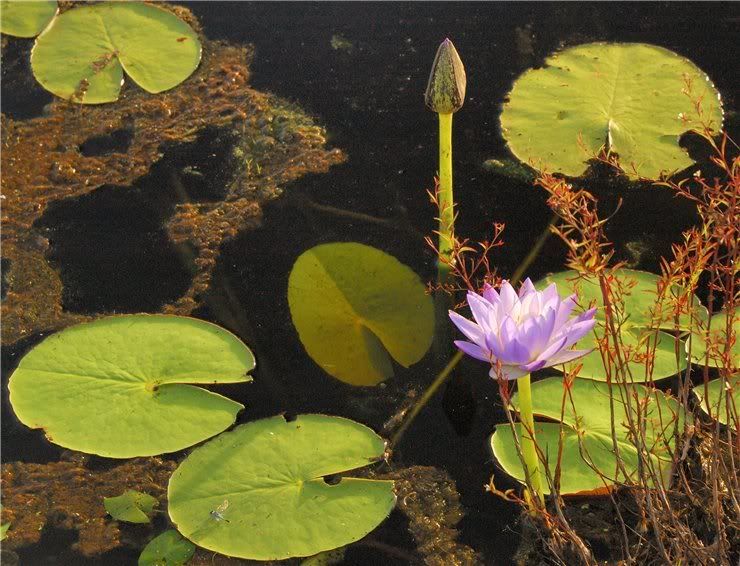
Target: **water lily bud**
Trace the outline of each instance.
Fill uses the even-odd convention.
[[[466,76],[463,64],[453,44],[449,39],[445,39],[438,48],[430,75],[425,95],[425,105],[436,113],[445,114],[454,113],[463,106],[466,87]]]

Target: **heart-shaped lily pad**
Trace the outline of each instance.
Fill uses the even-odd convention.
[[[683,351],[684,345],[681,340],[666,332],[656,330],[655,326],[667,329],[688,330],[693,318],[688,312],[680,313],[676,323],[672,305],[673,297],[680,297],[679,289],[671,290],[659,304],[658,299],[658,276],[648,272],[626,269],[620,269],[607,275],[612,279],[612,289],[621,290],[623,307],[619,304],[615,311],[617,322],[615,326],[622,346],[622,363],[626,363],[631,381],[640,382],[664,378],[674,375],[686,367],[685,356],[676,353]],[[535,285],[541,289],[552,283],[556,284],[561,295],[577,294],[579,311],[586,309],[592,304],[598,308],[596,316],[597,322],[593,332],[579,341],[579,348],[593,348],[593,352],[564,367],[570,369],[579,364],[584,364],[579,376],[604,381],[608,378],[605,363],[598,348],[600,342],[607,334],[605,309],[602,293],[597,279],[593,277],[579,277],[577,272],[570,270],[549,275]],[[698,298],[693,296],[694,322],[705,319],[707,315]],[[619,368],[619,361],[616,357],[608,362],[611,368]],[[609,344],[613,342],[609,333]]]
[[[692,362],[713,367],[725,367],[724,352],[728,343],[727,312],[719,312],[700,328],[693,331],[690,345],[691,351],[690,353]],[[730,346],[730,367],[724,368],[732,372],[740,371],[740,316],[734,314],[732,323],[733,325]],[[706,348],[709,341],[710,347]],[[689,345],[687,340],[687,351]]]
[[[189,384],[238,383],[252,380],[247,374],[255,366],[253,354],[238,338],[218,326],[193,318],[163,315],[127,315],[108,317],[70,327],[48,337],[25,355],[9,380],[10,400],[17,417],[30,428],[43,428],[49,440],[67,448],[114,458],[154,455],[183,449],[221,432],[231,425],[242,405],[222,396]]]
[[[201,46],[196,33],[188,24],[166,9],[139,2],[104,2],[99,4],[80,6],[67,11],[57,17],[36,40],[31,57],[32,71],[41,85],[59,97],[89,104],[110,102],[117,100],[123,81],[123,71],[145,91],[156,93],[171,89],[186,79],[198,66],[201,54]]]
[[[536,442],[547,457],[550,473],[554,478],[561,430],[563,435],[560,484],[561,494],[599,492],[617,483],[638,482],[638,462],[637,451],[631,437],[628,415],[634,415],[639,400],[646,405],[642,409],[645,423],[644,444],[650,451],[650,458],[662,481],[668,484],[671,472],[671,453],[675,444],[674,429],[678,418],[682,423],[683,415],[679,405],[660,391],[648,389],[639,385],[612,387],[615,428],[619,457],[624,473],[617,466],[618,459],[613,447],[610,400],[610,389],[607,384],[591,380],[577,379],[572,383],[571,396],[567,398],[562,423],[535,422]],[[532,384],[533,413],[560,422],[564,388],[563,379],[553,377]],[[507,473],[523,483],[525,476],[516,448],[511,427],[508,423],[497,426],[491,438],[491,444],[494,456]],[[542,485],[549,492],[544,465],[541,465]],[[512,397],[513,408],[518,409],[518,395]],[[517,433],[521,439],[522,429],[517,424]],[[649,477],[646,484],[655,485]]]
[[[343,477],[337,482],[326,482],[327,477],[365,466],[384,457],[385,442],[366,426],[344,418],[309,414],[288,422],[281,416],[251,422],[219,436],[193,451],[172,475],[168,489],[169,515],[181,533],[199,546],[225,555],[256,560],[279,560],[291,557],[312,555],[349,544],[365,536],[387,517],[395,504],[393,482]]]
[[[288,299],[293,322],[308,353],[326,372],[340,380],[353,385],[374,385],[392,376],[393,372],[390,356],[405,368],[418,362],[430,347],[434,330],[434,315],[433,304],[420,279],[412,270],[384,252],[358,243],[331,243],[314,247],[305,252],[296,260],[289,278]]]
[[[709,381],[706,385],[701,384],[693,388],[694,393],[696,394],[701,403],[700,406],[702,410],[713,418],[726,425],[732,423],[736,428],[740,422],[740,375],[731,375],[728,379],[720,378]],[[728,395],[728,391],[731,404],[727,405]]]
[[[138,566],[182,566],[186,564],[194,554],[196,547],[173,528],[159,535],[150,541],[143,550],[138,560]]]
[[[55,15],[57,10],[57,0],[0,0],[0,32],[12,36],[28,38],[38,35]]]
[[[680,135],[699,126],[691,98],[703,100],[703,110],[717,132],[721,127],[723,117],[719,94],[704,73],[689,60],[658,46],[636,43],[589,43],[565,49],[548,57],[543,67],[526,71],[515,82],[501,116],[502,127],[511,151],[522,161],[542,170],[556,171],[573,176],[583,175],[587,167],[587,160],[597,154],[602,146],[619,156],[620,165],[630,177],[658,178],[663,173],[684,169],[693,163],[678,143]],[[686,79],[690,80],[692,97],[686,95]]]
[[[130,489],[115,497],[103,497],[103,504],[107,513],[117,521],[125,521],[128,523],[147,523],[151,521],[150,516],[155,506],[159,503],[156,497],[153,497],[147,493],[136,491]]]

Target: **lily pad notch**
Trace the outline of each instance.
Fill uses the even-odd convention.
[[[195,385],[244,383],[252,380],[248,373],[255,368],[255,359],[248,347],[227,330],[202,320],[180,316],[139,314],[107,317],[69,327],[45,339],[24,356],[9,381],[10,402],[19,420],[27,426],[42,429],[51,442],[70,449],[112,458],[125,458],[156,455],[181,450],[214,436],[231,426],[244,405]]]

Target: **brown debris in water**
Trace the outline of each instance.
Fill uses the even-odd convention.
[[[174,243],[189,243],[195,248],[195,274],[191,285],[184,295],[162,310],[169,313],[189,314],[199,305],[199,297],[208,287],[221,244],[243,230],[260,225],[262,203],[279,195],[283,186],[307,173],[319,173],[344,160],[342,151],[325,149],[325,131],[298,109],[275,97],[248,87],[250,49],[203,40],[203,58],[197,71],[187,81],[170,91],[152,96],[127,81],[117,102],[103,105],[78,105],[55,98],[46,116],[19,121],[2,116],[2,254],[9,261],[7,296],[2,306],[2,343],[9,344],[40,331],[56,329],[91,317],[62,311],[62,279],[46,259],[49,243],[32,228],[51,203],[88,194],[103,185],[120,185],[123,192],[162,157],[161,145],[168,142],[193,142],[205,127],[235,128],[242,140],[237,144],[241,165],[221,202],[179,204],[166,226]],[[91,156],[82,155],[79,147],[88,139],[122,130],[131,131],[131,142],[125,153],[115,152]],[[169,7],[198,30],[198,23],[185,8]]]
[[[116,548],[125,542],[135,546],[143,546],[144,540],[122,540],[127,536],[134,536],[133,531],[123,534],[119,527],[119,523],[108,516],[103,505],[103,498],[116,496],[130,489],[141,491],[156,497],[160,502],[160,508],[165,508],[167,482],[177,463],[156,458],[136,458],[104,470],[93,470],[87,467],[88,456],[71,452],[67,460],[45,464],[9,463],[2,466],[2,482],[3,494],[2,523],[11,522],[11,527],[2,547],[12,550],[36,543],[40,540],[44,526],[79,531],[79,540],[71,548],[85,556],[94,556]],[[148,530],[144,527],[135,530],[145,537]]]
[[[394,480],[398,507],[408,518],[410,531],[417,545],[417,549],[422,556],[425,564],[432,566],[472,566],[483,563],[482,557],[471,548],[457,540],[458,532],[456,527],[465,514],[454,481],[445,470],[428,466],[412,466],[376,477]]]

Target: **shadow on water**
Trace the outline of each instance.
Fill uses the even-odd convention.
[[[288,275],[295,259],[308,248],[323,242],[354,241],[378,247],[412,268],[426,281],[435,277],[435,259],[418,236],[432,233],[434,212],[424,191],[432,186],[436,160],[436,118],[423,107],[422,95],[436,45],[447,35],[455,41],[468,73],[468,100],[455,119],[455,191],[460,207],[459,234],[484,239],[492,221],[506,222],[505,247],[495,256],[500,275],[509,276],[551,217],[542,192],[523,182],[484,170],[485,159],[509,157],[496,121],[505,95],[516,75],[560,46],[597,40],[653,42],[688,56],[710,75],[732,109],[734,58],[725,55],[734,42],[735,26],[719,4],[484,4],[400,3],[396,4],[186,3],[200,19],[209,38],[255,43],[253,86],[296,101],[328,127],[329,143],[347,152],[349,160],[323,175],[307,176],[287,188],[284,197],[265,206],[262,226],[225,243],[205,304],[194,315],[219,322],[239,334],[258,354],[254,382],[246,387],[224,386],[215,389],[247,405],[238,422],[281,413],[325,412],[354,418],[379,430],[412,390],[422,391],[440,369],[430,355],[409,370],[396,366],[396,376],[378,388],[353,388],[331,378],[307,356],[290,321],[286,292]],[[191,200],[219,199],[219,177],[230,168],[227,156],[230,142],[211,132],[193,145],[164,148],[165,158],[132,188],[106,187],[80,199],[55,204],[37,225],[51,241],[51,257],[63,274],[65,309],[79,313],[152,311],[181,294],[190,282],[191,266],[168,240],[162,225],[180,199],[169,180],[170,169],[199,171],[186,180]],[[497,390],[480,364],[465,359],[452,380],[415,421],[395,455],[396,462],[442,467],[455,479],[467,514],[460,526],[460,540],[484,554],[486,564],[509,564],[518,536],[515,508],[482,491],[493,472],[499,488],[514,487],[494,466],[486,443],[495,423],[504,421]],[[646,190],[609,178],[592,187],[606,214],[626,199],[609,227],[620,258],[634,260],[639,268],[656,271],[658,259],[695,219],[692,210],[658,189]],[[3,390],[3,457],[38,462],[58,459],[58,450],[11,418],[5,386]],[[562,267],[566,252],[551,238],[528,275],[534,279]],[[377,531],[380,540],[409,548],[402,519],[396,514]],[[3,384],[21,356],[38,338],[2,350]],[[391,562],[385,553],[360,547],[347,554],[347,564]],[[83,152],[108,152],[127,144],[123,131],[110,139],[92,140]],[[41,107],[37,99],[4,98],[3,110],[24,118],[24,103]],[[361,215],[387,220],[376,224]]]

